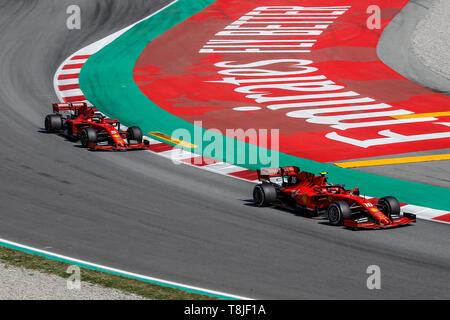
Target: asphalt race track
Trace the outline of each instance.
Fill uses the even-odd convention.
[[[165,159],[146,152],[112,153],[89,152],[61,137],[42,133],[43,120],[55,98],[52,77],[62,60],[78,49],[132,23],[165,5],[170,1],[79,1],[82,11],[82,30],[70,30],[65,27],[66,9],[73,2],[60,0],[16,1],[1,0],[0,4],[1,38],[0,55],[0,139],[2,148],[0,154],[0,237],[57,253],[125,270],[210,289],[253,298],[297,299],[318,298],[378,298],[389,299],[450,298],[450,242],[448,225],[423,221],[409,227],[383,231],[356,232],[330,226],[323,221],[310,219],[284,211],[268,208],[256,208],[250,205],[252,184],[210,173],[189,166],[175,165]],[[380,265],[382,277],[382,290],[368,290],[366,286],[368,265]]]

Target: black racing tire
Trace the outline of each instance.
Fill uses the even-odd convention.
[[[332,203],[331,203],[327,210],[328,219],[330,224],[333,225],[338,226],[343,224],[344,220],[346,220],[351,218],[351,212],[350,207],[346,202],[342,201],[337,201]]]
[[[136,126],[132,126],[134,127],[129,127],[127,130],[127,137],[128,141],[133,140],[137,141],[137,143],[142,143],[143,137],[143,136],[142,132],[140,128]]]
[[[259,184],[254,187],[253,192],[253,200],[255,205],[259,207],[268,206],[274,203],[277,199],[277,191],[275,187],[271,184],[263,183],[264,184]]]
[[[48,133],[53,133],[62,129],[63,124],[61,116],[58,114],[50,114],[45,117],[45,121],[44,122],[45,128]]]
[[[392,215],[400,216],[401,212],[399,201],[394,197],[392,196],[388,196],[381,198],[378,202],[378,207],[381,212],[391,219]]]
[[[95,129],[93,128],[84,128],[81,133],[80,138],[82,147],[84,148],[88,148],[89,144],[89,142],[93,142],[93,143],[97,142],[97,133]]]

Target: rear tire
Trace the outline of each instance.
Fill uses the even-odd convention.
[[[379,210],[388,217],[392,220],[392,215],[400,216],[401,212],[400,207],[400,205],[398,201],[395,197],[391,196],[388,196],[381,198],[378,203],[379,205]]]
[[[129,127],[127,130],[127,139],[128,141],[133,140],[137,141],[138,144],[142,143],[143,137],[143,136],[142,132],[140,128],[136,126],[132,126],[134,127]]]
[[[50,114],[45,117],[45,123],[44,123],[46,131],[49,133],[53,133],[57,131],[61,130],[61,129],[63,125],[61,116],[58,114]]]
[[[344,221],[351,218],[351,211],[349,206],[346,202],[342,201],[337,201],[332,203],[331,204],[327,209],[328,219],[330,224],[336,226],[342,225]]]
[[[91,128],[84,128],[81,133],[80,138],[82,147],[84,148],[88,148],[90,142],[96,143],[97,141],[97,133],[95,129]]]
[[[277,200],[277,191],[275,187],[271,184],[270,184],[262,183],[264,184],[259,184],[254,187],[253,194],[253,200],[255,205],[259,207],[267,206],[271,204]]]

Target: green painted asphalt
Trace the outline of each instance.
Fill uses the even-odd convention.
[[[196,141],[192,141],[185,136],[183,140],[189,141],[199,146],[189,151],[219,160],[231,163],[251,169],[256,169],[266,165],[261,157],[257,163],[251,162],[252,157],[247,156],[244,164],[238,159],[241,143],[237,143],[234,139],[200,128],[169,113],[152,102],[142,93],[133,79],[133,68],[139,56],[149,42],[176,25],[212,4],[214,0],[180,0],[169,7],[148,19],[138,24],[101,50],[89,58],[83,67],[80,74],[80,87],[87,99],[108,116],[119,119],[126,126],[137,125],[145,132],[158,131],[173,136],[174,131],[182,128],[192,137],[207,136],[210,142],[206,141],[201,145]],[[444,210],[450,210],[450,189],[443,188],[386,177],[337,167],[333,165],[304,159],[287,154],[258,147],[245,143],[245,155],[267,154],[270,158],[279,159],[279,166],[286,166],[295,165],[305,171],[316,172],[328,171],[330,181],[346,185],[351,188],[359,186],[362,194],[378,197],[394,194],[401,202]],[[219,148],[211,148],[212,144]]]

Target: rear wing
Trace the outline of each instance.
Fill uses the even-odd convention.
[[[296,175],[300,172],[300,168],[293,166],[289,166],[291,167],[270,168],[258,169],[257,171],[258,179],[259,181],[268,183],[273,182],[278,182],[278,180],[283,180],[283,177],[287,176]]]
[[[75,113],[76,112],[82,112],[87,109],[87,104],[83,102],[78,102],[74,103],[55,103],[52,105],[53,111],[53,112],[58,113],[62,111],[71,111]]]

